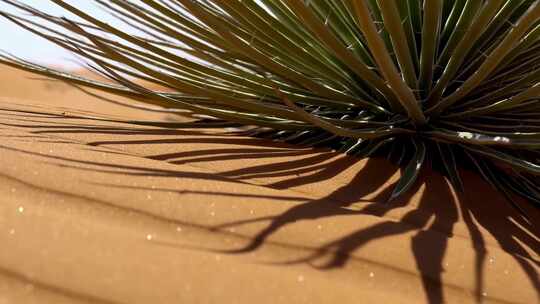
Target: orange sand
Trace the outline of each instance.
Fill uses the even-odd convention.
[[[0,240],[4,245],[0,253],[0,303],[416,303],[445,301],[449,303],[537,303],[539,299],[539,211],[530,209],[533,225],[520,220],[504,200],[478,177],[468,172],[464,173],[468,194],[464,196],[453,193],[444,179],[427,170],[410,197],[384,204],[400,171],[382,159],[358,160],[324,150],[311,150],[255,139],[228,135],[210,130],[175,131],[74,118],[72,115],[93,113],[143,119],[164,119],[164,114],[145,112],[112,104],[92,98],[64,84],[48,82],[30,82],[26,73],[2,67],[0,74],[0,174]]]

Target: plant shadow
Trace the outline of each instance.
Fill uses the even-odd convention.
[[[423,170],[421,176],[408,196],[392,202],[387,201],[393,189],[393,184],[388,182],[396,173],[398,168],[389,164],[386,159],[370,158],[347,183],[341,184],[324,196],[314,199],[297,196],[289,199],[298,203],[281,214],[257,218],[250,218],[208,227],[211,231],[222,231],[227,228],[263,222],[267,224],[242,247],[223,251],[229,254],[239,254],[256,251],[273,235],[282,229],[301,221],[314,221],[329,217],[356,215],[376,216],[385,219],[374,225],[342,236],[320,246],[302,258],[278,263],[286,264],[306,263],[321,270],[344,267],[355,253],[369,243],[379,241],[388,237],[411,233],[410,247],[418,270],[422,278],[426,300],[430,303],[441,303],[445,301],[442,275],[444,271],[443,260],[457,223],[461,221],[467,227],[471,244],[475,251],[475,296],[477,302],[483,302],[484,272],[488,249],[485,233],[493,238],[500,247],[515,259],[536,290],[540,290],[540,283],[537,270],[540,264],[534,253],[540,253],[539,234],[540,216],[537,209],[530,209],[531,222],[525,221],[505,200],[476,174],[466,171],[461,172],[465,185],[465,193],[455,193],[446,180],[428,168]],[[11,123],[0,123],[6,127],[28,128],[30,135],[26,140],[38,140],[42,136],[69,134],[114,134],[117,138],[86,143],[91,148],[119,145],[142,145],[173,144],[182,149],[182,144],[223,144],[220,148],[146,155],[144,157],[173,164],[199,164],[237,160],[244,160],[242,167],[218,171],[214,174],[189,174],[173,170],[161,170],[64,158],[75,165],[63,164],[77,169],[131,175],[183,177],[224,180],[249,184],[253,178],[279,178],[265,186],[277,189],[290,189],[331,179],[361,160],[326,150],[315,150],[292,146],[267,140],[234,136],[229,134],[197,130],[180,131],[154,128],[93,125],[91,121],[74,122],[73,119],[62,123],[63,116],[57,115],[52,123],[49,117],[29,117],[24,112],[10,118]],[[389,212],[406,206],[408,211],[399,219],[386,219]],[[170,136],[158,139],[130,139],[130,135]],[[414,206],[412,197],[421,188],[425,189]],[[265,158],[268,162],[251,164],[245,160]],[[121,151],[108,151],[112,153],[129,153]],[[291,161],[281,157],[295,157]],[[10,114],[3,111],[3,117]]]

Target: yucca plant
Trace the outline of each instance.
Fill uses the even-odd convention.
[[[93,0],[117,19],[130,26],[132,31],[121,30],[62,0],[49,0],[78,18],[74,19],[52,16],[16,0],[1,0],[25,13],[15,15],[2,11],[3,16],[22,27],[80,56],[92,68],[116,83],[98,82],[34,64],[10,55],[1,56],[2,63],[81,86],[100,90],[170,109],[179,109],[208,117],[196,123],[177,124],[179,127],[204,126],[251,126],[250,134],[310,146],[325,146],[356,156],[384,155],[403,166],[403,174],[392,195],[395,199],[410,188],[422,167],[428,163],[446,175],[456,189],[463,189],[459,171],[461,167],[477,171],[526,216],[515,195],[523,197],[536,207],[540,206],[540,16],[539,0],[402,0],[247,0],[242,1],[190,0]],[[140,84],[154,84],[168,89],[161,91]]]

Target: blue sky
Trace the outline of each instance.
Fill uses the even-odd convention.
[[[0,46],[0,50],[15,54],[22,58],[30,60],[34,62],[72,67],[77,65],[69,60],[75,58],[66,51],[43,39],[25,31],[10,22],[4,18],[0,17]],[[22,0],[22,2],[54,15],[60,16],[73,17],[67,13],[63,9],[52,3],[46,0]],[[110,18],[107,13],[96,7],[92,0],[72,0],[67,2],[86,12],[90,12],[95,17],[106,20]],[[0,10],[6,11],[14,13],[18,12],[4,3],[0,2]]]

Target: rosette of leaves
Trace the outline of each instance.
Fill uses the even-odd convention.
[[[459,172],[462,167],[476,171],[525,215],[516,195],[538,207],[540,203],[540,8],[539,0],[428,0],[262,0],[256,1],[178,0],[93,0],[130,30],[111,25],[65,1],[50,0],[74,17],[70,19],[51,15],[16,0],[0,0],[24,12],[20,14],[0,13],[6,18],[22,27],[80,56],[88,66],[116,83],[94,81],[31,63],[10,55],[3,55],[0,61],[5,64],[85,87],[119,95],[141,102],[208,117],[198,122],[174,125],[178,127],[251,126],[250,134],[303,145],[329,147],[357,156],[384,155],[403,166],[402,178],[396,186],[391,198],[398,197],[410,188],[422,167],[428,164],[444,173],[456,189],[463,190]],[[156,85],[168,89],[161,91],[140,83]]]

